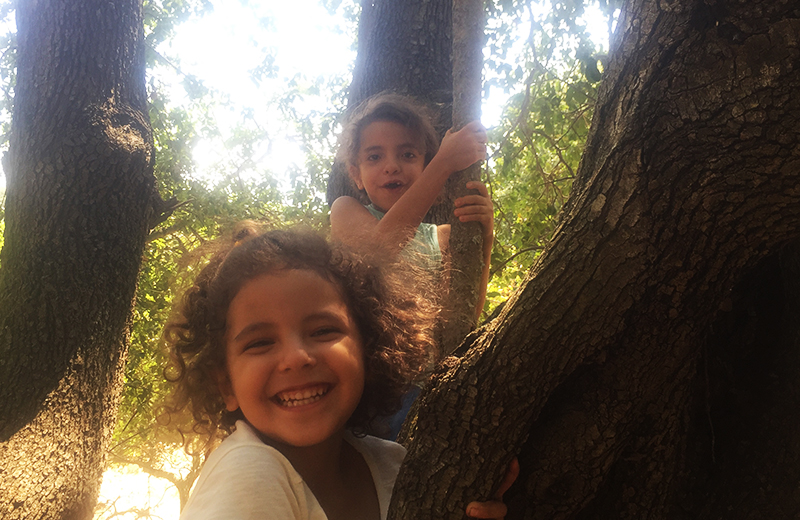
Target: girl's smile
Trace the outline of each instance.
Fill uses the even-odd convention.
[[[233,411],[239,408],[249,423],[268,439],[283,444],[299,447],[316,445],[340,433],[360,401],[364,384],[364,365],[361,339],[353,319],[336,286],[309,270],[284,269],[254,278],[245,283],[231,302],[227,315],[226,334],[226,373],[221,376],[220,387],[227,409]]]
[[[318,401],[330,391],[331,385],[326,383],[324,384],[313,384],[300,389],[283,391],[275,395],[273,399],[282,406],[289,407],[297,407],[311,404]]]

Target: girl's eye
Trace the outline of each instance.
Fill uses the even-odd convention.
[[[417,156],[418,155],[414,152],[408,151],[410,152],[405,152],[403,155],[404,158],[409,159],[415,159]]]
[[[243,351],[260,351],[267,350],[274,345],[274,341],[271,339],[258,339],[246,344]]]
[[[329,341],[335,339],[342,334],[341,330],[336,327],[331,326],[329,327],[321,327],[314,330],[311,334],[312,337],[318,340],[325,341]]]
[[[366,157],[366,160],[372,162],[376,161],[380,159],[380,156],[377,154],[371,154]]]

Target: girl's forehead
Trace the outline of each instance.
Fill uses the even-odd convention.
[[[338,300],[346,309],[348,314],[352,315],[352,311],[345,295],[345,291],[340,282],[333,281],[331,277],[312,269],[302,268],[282,267],[259,274],[245,281],[234,296],[231,305],[238,300],[247,299],[251,301],[271,300],[277,303],[281,302],[292,303],[298,300],[304,301],[307,305],[319,303],[318,299],[323,297],[329,300]],[[317,299],[313,298],[300,298],[315,294]]]
[[[392,121],[374,121],[363,128],[361,131],[358,150],[363,151],[369,148],[376,147],[399,146],[412,146],[418,149],[423,149],[423,137],[412,129],[400,123]]]

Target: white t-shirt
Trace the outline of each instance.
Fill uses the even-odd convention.
[[[215,449],[206,461],[188,502],[180,515],[181,520],[327,520],[326,516],[310,489],[286,458],[278,451],[262,442],[251,427],[243,421],[238,421],[234,432]],[[345,438],[363,457],[370,470],[379,501],[382,520],[386,518],[392,489],[406,450],[401,445],[370,436],[359,438],[347,432]]]

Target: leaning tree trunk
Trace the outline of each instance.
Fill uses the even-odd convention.
[[[127,342],[127,331],[139,264],[153,206],[153,148],[145,94],[141,0],[42,0],[18,3],[16,14],[18,29],[18,72],[7,176],[6,225],[0,280],[0,415],[2,419],[0,453],[0,518],[90,518],[100,483],[105,450],[113,428]]]
[[[722,407],[740,404],[713,385],[724,383],[712,361],[722,356],[709,339],[721,311],[737,308],[731,302],[733,288],[759,261],[798,235],[800,222],[800,14],[795,3],[760,0],[729,2],[630,0],[624,8],[582,163],[557,233],[528,278],[497,319],[466,340],[461,357],[442,368],[422,400],[409,451],[396,485],[390,518],[462,518],[466,501],[488,495],[510,458],[518,453],[523,471],[516,491],[508,496],[514,516],[532,519],[763,518],[763,511],[782,511],[774,517],[794,517],[800,510],[800,494],[787,488],[800,467],[798,420],[779,420],[797,413],[796,390],[779,402],[775,390],[753,394],[772,401],[749,405],[770,412],[770,422],[751,412],[747,426],[721,433]],[[796,352],[777,349],[771,363],[751,365],[753,379],[771,379],[775,359],[787,361],[777,377],[795,381],[800,377]],[[784,439],[777,445],[758,446],[759,457],[735,458],[752,439]],[[720,471],[723,460],[729,468],[741,464],[735,472]],[[782,431],[764,432],[779,425]]]

